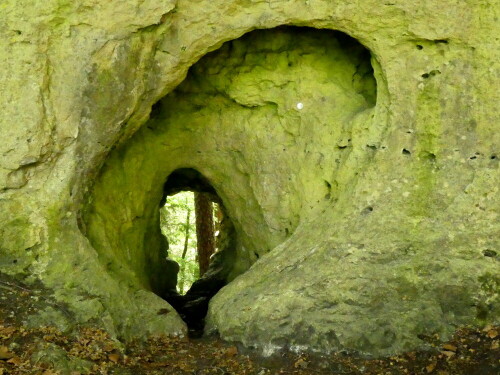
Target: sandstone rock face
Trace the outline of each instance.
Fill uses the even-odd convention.
[[[247,1],[153,1],[125,0],[106,3],[53,1],[36,4],[10,0],[2,5],[0,52],[1,69],[0,220],[0,270],[28,280],[39,279],[74,312],[78,323],[96,322],[123,339],[155,333],[185,334],[185,325],[175,313],[157,315],[169,305],[154,294],[174,283],[160,232],[158,207],[166,177],[177,168],[195,168],[209,180],[222,200],[237,234],[228,285],[211,300],[207,329],[267,352],[283,347],[322,351],[346,349],[379,356],[425,345],[417,336],[436,333],[446,339],[458,325],[498,321],[500,202],[499,98],[500,68],[498,5],[493,2],[418,1],[366,2],[316,0],[251,2]],[[32,318],[39,322],[54,320],[54,312]]]

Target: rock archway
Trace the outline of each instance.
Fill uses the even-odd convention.
[[[218,193],[235,226],[239,238],[238,261],[230,280],[245,271],[257,258],[264,255],[291,235],[301,220],[306,220],[327,202],[335,201],[339,186],[349,178],[344,159],[348,159],[354,144],[363,144],[373,120],[376,91],[369,51],[342,33],[300,28],[281,28],[253,32],[237,40],[229,42],[194,65],[186,80],[174,91],[156,104],[150,120],[126,143],[111,154],[94,186],[89,206],[85,210],[85,230],[94,247],[105,257],[124,257],[123,262],[132,264],[134,274],[141,278],[144,286],[162,289],[162,281],[151,281],[157,275],[166,275],[160,260],[158,203],[163,195],[163,182],[175,169],[191,167],[202,172]],[[368,145],[364,144],[359,148],[371,150]]]
[[[180,168],[171,173],[163,186],[163,197],[160,203],[160,212],[163,208],[168,197],[181,192],[189,192],[193,194],[192,201],[193,209],[196,216],[196,229],[197,253],[196,258],[199,268],[199,275],[192,275],[197,277],[187,291],[183,292],[182,288],[177,288],[179,281],[179,265],[174,260],[169,259],[160,272],[168,276],[162,285],[156,285],[155,292],[169,303],[177,311],[189,328],[190,337],[203,335],[204,320],[207,313],[209,301],[218,291],[230,281],[230,276],[233,271],[238,245],[237,236],[231,220],[227,214],[222,201],[209,181],[197,170],[190,168]],[[212,207],[216,204],[218,213],[217,238],[215,238],[214,227],[212,220],[204,224],[213,227],[207,232],[205,228],[198,229],[198,220],[202,221],[205,219],[199,219],[200,210],[196,206],[194,194],[201,194]],[[200,241],[211,242],[211,248],[207,257],[204,272],[202,269],[200,259]],[[172,256],[170,243],[162,244],[160,239],[160,260],[163,261],[166,255]],[[184,247],[182,257],[183,261],[188,248],[188,229],[184,226]],[[161,221],[163,225],[170,225],[166,218]],[[189,227],[189,219],[183,224]],[[210,236],[209,241],[201,236]],[[212,211],[209,216],[215,216]]]
[[[166,252],[159,226],[158,203],[165,193],[163,182],[173,171],[188,167],[198,170],[208,179],[222,201],[236,232],[231,268],[226,271],[226,283],[244,272],[259,258],[290,237],[300,222],[306,222],[337,200],[339,193],[352,177],[352,159],[370,159],[373,153],[367,141],[375,114],[376,86],[369,52],[355,40],[339,32],[304,28],[283,27],[275,29],[255,31],[224,45],[195,64],[181,85],[155,105],[150,120],[129,140],[110,154],[101,175],[94,185],[89,206],[84,209],[86,233],[92,244],[114,273],[161,295],[175,287],[175,269],[165,261]],[[175,179],[195,190],[210,188],[209,182],[186,173],[174,172]]]
[[[237,255],[228,285],[211,300],[207,327],[225,338],[268,351],[284,347],[324,351],[347,349],[380,355],[422,346],[421,334],[437,333],[444,339],[460,324],[498,321],[497,266],[499,199],[497,104],[498,63],[488,33],[496,28],[495,13],[484,7],[447,1],[436,4],[304,0],[253,2],[184,0],[164,2],[127,0],[95,7],[53,2],[22,6],[9,2],[4,10],[6,37],[1,39],[2,59],[9,59],[2,78],[5,109],[0,115],[7,135],[1,146],[0,185],[0,264],[3,271],[31,281],[41,280],[72,314],[47,309],[36,316],[36,322],[61,322],[61,327],[88,322],[100,325],[121,339],[157,333],[185,334],[186,328],[176,313],[157,314],[170,307],[154,293],[168,283],[158,243],[157,207],[166,175],[177,168],[196,168],[212,182],[234,223],[237,241]],[[370,50],[376,94],[365,50],[351,40],[324,29],[290,35],[276,28],[283,25],[339,30],[353,37]],[[215,70],[202,69],[205,59],[213,59]],[[194,64],[229,40],[233,42]],[[255,69],[261,61],[273,67]],[[244,39],[256,39],[245,47]],[[192,65],[192,75],[183,81]]]

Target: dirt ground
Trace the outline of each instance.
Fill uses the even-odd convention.
[[[268,358],[262,358],[253,352],[215,338],[196,339],[159,337],[150,338],[147,342],[123,344],[110,338],[105,331],[91,327],[80,327],[76,333],[66,334],[53,327],[29,327],[24,324],[28,316],[38,310],[49,306],[58,309],[64,308],[52,300],[48,292],[40,286],[28,286],[0,273],[0,375],[21,374],[60,375],[97,374],[131,374],[221,375],[330,374],[355,375],[359,374],[378,375],[420,374],[453,375],[500,375],[500,326],[488,326],[480,330],[466,327],[458,329],[451,341],[443,343],[435,336],[421,338],[429,343],[431,349],[424,351],[416,351],[386,358],[372,359],[361,358],[345,353],[336,353],[329,355],[314,355],[299,353],[283,352]]]

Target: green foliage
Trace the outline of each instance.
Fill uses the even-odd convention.
[[[177,286],[179,293],[183,294],[190,288],[192,284],[199,276],[199,269],[196,257],[197,255],[197,246],[194,201],[194,196],[192,192],[182,192],[168,197],[165,205],[160,210],[160,220],[162,233],[168,239],[169,245],[169,258],[177,262],[180,267]]]

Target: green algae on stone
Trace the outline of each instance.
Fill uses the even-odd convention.
[[[83,311],[76,321],[102,317],[100,324],[121,339],[161,332],[181,335],[185,328],[176,313],[158,317],[157,310],[169,306],[151,293],[173,282],[161,248],[156,212],[166,174],[178,167],[196,167],[213,183],[233,220],[238,237],[230,280],[235,279],[211,302],[208,328],[219,331],[224,338],[271,350],[285,346],[326,351],[342,348],[380,355],[423,346],[418,334],[435,332],[449,335],[458,324],[498,322],[498,288],[488,275],[498,275],[498,260],[484,254],[487,249],[498,252],[500,166],[498,118],[500,64],[498,4],[448,1],[395,2],[302,0],[256,2],[240,1],[149,1],[123,0],[97,5],[92,1],[7,2],[1,3],[0,48],[0,131],[0,267],[7,272],[41,280],[75,311]],[[345,31],[371,51],[372,79],[367,51],[320,36],[318,43],[280,51],[286,37],[256,36],[264,30],[236,40],[254,29],[270,29],[286,24]],[[193,68],[187,81],[172,93],[199,59],[232,39],[233,51],[224,46],[211,70],[197,72],[205,63]],[[446,300],[446,288],[453,290],[459,304]],[[150,117],[151,107],[167,94]],[[260,53],[258,44],[267,46],[268,53]],[[244,42],[255,38],[255,49]]]
[[[240,40],[229,42],[194,66],[185,82],[157,105],[160,109],[138,134],[112,155],[94,189],[93,200],[88,210],[86,222],[89,238],[102,255],[134,267],[136,277],[154,277],[155,273],[165,274],[165,267],[156,266],[165,254],[160,248],[161,238],[157,205],[161,198],[161,184],[172,171],[181,166],[195,167],[207,176],[221,197],[236,228],[240,243],[233,278],[255,260],[253,254],[263,255],[291,234],[302,216],[306,216],[331,193],[324,182],[335,180],[325,167],[344,152],[336,147],[342,132],[349,132],[351,117],[371,108],[374,92],[359,90],[365,85],[374,90],[374,77],[368,73],[369,58],[362,47],[343,35],[341,44],[334,32],[295,29],[253,32]],[[308,150],[307,144],[323,145],[330,153]],[[365,77],[353,80],[361,66]],[[238,207],[244,202],[250,209],[244,212]],[[273,184],[274,193],[270,193],[268,184]],[[235,159],[241,159],[236,164],[229,164]],[[234,178],[243,172],[241,180]],[[151,285],[159,291],[163,287]]]
[[[87,360],[68,355],[66,351],[55,344],[49,343],[41,343],[38,347],[35,353],[31,356],[31,361],[39,365],[49,366],[60,372],[67,374],[74,372],[77,372],[83,374],[90,374],[94,364]]]

